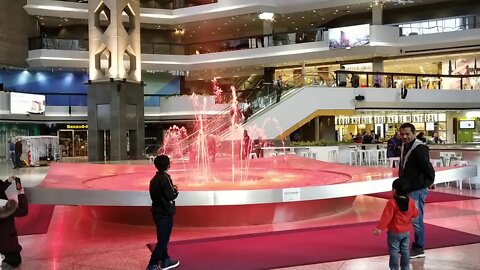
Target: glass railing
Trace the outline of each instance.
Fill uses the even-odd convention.
[[[281,91],[277,91],[278,87],[273,83],[264,83],[263,87],[258,91],[257,91],[255,96],[251,100],[250,104],[252,111],[252,116],[266,108],[281,101],[281,99],[286,98],[294,94],[296,90],[298,90],[305,86],[318,86],[331,87],[335,85],[335,76],[333,72],[322,72],[324,73],[300,75],[297,75],[284,82],[283,87]],[[281,96],[279,98],[278,95],[281,92]]]
[[[177,9],[210,4],[218,2],[217,0],[140,0],[140,7],[145,8],[169,9]],[[88,3],[88,0],[61,0],[59,1],[71,2]]]
[[[389,88],[393,88],[426,89],[467,90],[480,90],[480,74],[474,74],[478,71],[473,67],[473,74],[463,75],[422,74],[402,73],[376,72],[366,72],[341,70],[335,71],[335,85],[340,85],[339,74],[344,74],[346,77],[346,87],[368,87]],[[344,76],[340,76],[340,78],[344,78]],[[354,77],[358,75],[358,79]]]
[[[296,32],[280,33],[269,35],[252,36],[240,38],[185,44],[163,43],[145,42],[141,42],[141,53],[146,54],[188,55],[209,53],[250,49],[287,45],[301,43],[320,41],[324,41],[324,28]],[[64,50],[88,51],[88,39],[61,38],[57,37],[33,37],[29,39],[29,50],[43,49]]]
[[[413,22],[397,25],[400,29],[400,36],[409,36],[429,34],[449,32],[459,31],[477,28],[480,28],[480,16],[461,16],[463,17],[449,18],[439,19],[424,21]]]

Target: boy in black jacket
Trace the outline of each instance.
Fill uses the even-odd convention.
[[[178,189],[173,183],[170,175],[166,173],[170,166],[170,160],[168,156],[164,155],[159,155],[154,160],[154,164],[157,170],[157,172],[150,182],[149,190],[152,201],[152,207],[151,209],[154,221],[156,225],[157,237],[157,243],[153,252],[152,253],[147,270],[165,270],[174,268],[179,266],[180,262],[176,260],[171,259],[168,254],[168,244],[172,230],[173,224],[173,219],[176,209],[174,200],[178,195]]]
[[[408,191],[408,196],[414,200],[419,213],[418,217],[413,220],[413,224],[415,235],[410,254],[410,258],[416,258],[425,257],[424,248],[424,227],[423,218],[425,201],[428,193],[428,189],[434,184],[435,172],[430,162],[428,147],[421,141],[416,138],[415,133],[415,126],[409,123],[405,123],[400,126],[400,133],[403,144],[401,150],[401,155],[399,172],[399,176],[407,180],[409,188]]]

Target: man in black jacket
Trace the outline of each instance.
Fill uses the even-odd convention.
[[[408,196],[414,200],[419,213],[418,217],[413,220],[413,225],[415,233],[415,239],[412,245],[410,256],[410,258],[416,258],[425,257],[424,248],[424,227],[423,218],[425,201],[428,193],[428,189],[434,184],[435,172],[430,162],[428,147],[421,141],[416,139],[415,128],[411,123],[405,123],[401,125],[399,130],[403,144],[401,150],[401,156],[399,172],[399,177],[407,179],[409,185],[408,192]]]
[[[159,155],[154,160],[154,164],[157,170],[156,174],[150,182],[149,190],[152,203],[152,207],[151,209],[154,221],[156,225],[157,237],[157,243],[153,252],[152,253],[147,270],[165,270],[174,268],[179,266],[180,262],[176,260],[171,259],[168,254],[168,244],[172,230],[173,224],[173,217],[175,214],[176,209],[174,200],[178,195],[178,191],[177,186],[173,184],[172,180],[169,174],[166,173],[170,166],[170,160],[168,156],[164,155]]]

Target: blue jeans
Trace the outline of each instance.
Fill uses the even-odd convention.
[[[399,270],[399,254],[401,255],[400,264],[401,270],[410,270],[410,252],[409,248],[410,238],[410,232],[400,233],[396,233],[388,231],[387,234],[387,241],[390,258],[389,259],[389,264],[390,270]]]
[[[173,216],[167,216],[160,214],[156,213],[152,213],[154,221],[156,225],[157,237],[157,243],[154,250],[151,255],[149,263],[151,265],[158,265],[159,261],[163,261],[169,257],[168,252],[168,245],[173,226]]]
[[[418,217],[412,220],[415,234],[414,241],[412,245],[412,249],[419,249],[417,248],[423,249],[425,240],[424,235],[424,220],[423,222],[424,214],[424,207],[426,198],[428,194],[428,189],[425,188],[410,192],[408,196],[414,200],[416,208],[418,209],[419,213]]]

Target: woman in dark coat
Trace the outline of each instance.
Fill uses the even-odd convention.
[[[11,200],[3,208],[1,212],[5,212],[0,215],[0,253],[5,256],[4,262],[13,267],[16,267],[21,264],[22,260],[20,253],[22,249],[19,243],[17,231],[15,225],[14,218],[28,215],[28,203],[22,186],[22,189],[18,191],[18,204]],[[0,199],[7,200],[6,190],[15,180],[16,176],[10,176],[7,180],[3,181],[0,180]]]

